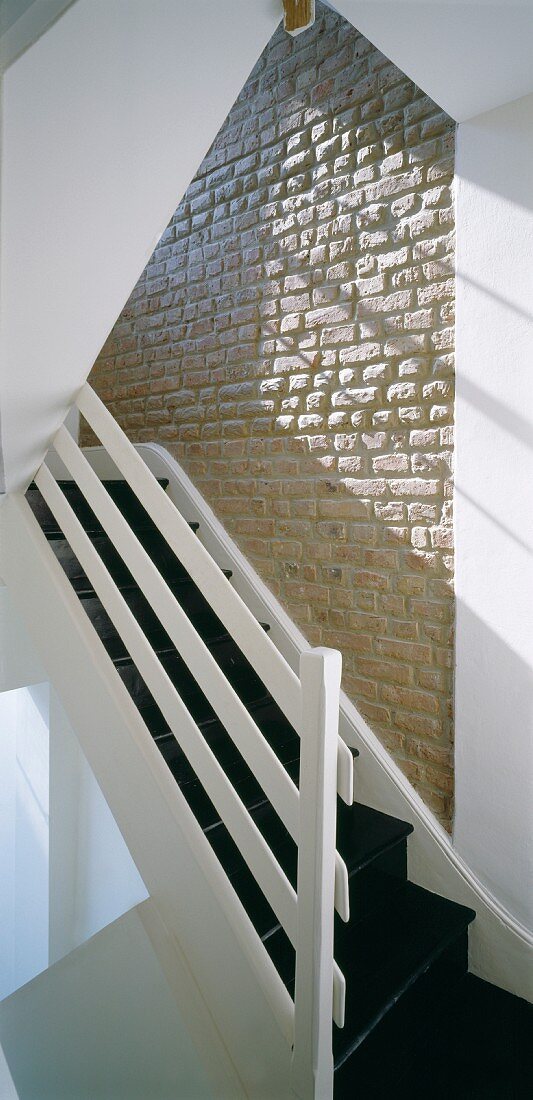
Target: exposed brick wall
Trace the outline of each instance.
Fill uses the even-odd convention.
[[[132,439],[161,441],[177,456],[249,558],[312,642],[342,649],[345,689],[433,810],[449,826],[453,791],[451,634],[453,617],[451,483],[453,400],[454,211],[453,207],[454,123],[403,74],[340,17],[319,5],[316,27],[294,40],[279,30],[263,54],[161,240],[94,367],[91,380]]]

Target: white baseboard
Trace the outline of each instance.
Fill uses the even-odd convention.
[[[341,700],[340,732],[349,745],[360,751],[355,767],[357,798],[361,802],[411,822],[416,829],[408,843],[410,879],[426,888],[475,909],[478,916],[470,930],[470,968],[474,974],[533,1002],[533,934],[505,908],[469,867],[455,848],[451,839],[364,720],[344,691]],[[182,468],[163,447],[156,444],[141,444],[138,449],[155,475],[169,478],[169,494],[186,519],[200,521],[199,537],[220,565],[233,571],[232,583],[256,616],[270,624],[270,636],[294,670],[298,671],[300,655],[310,644],[252,567]],[[101,476],[113,476],[101,448],[92,448],[88,453]]]

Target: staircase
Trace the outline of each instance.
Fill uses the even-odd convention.
[[[44,466],[25,495],[33,514],[186,801],[248,915],[294,1007],[292,1088],[301,1098],[331,1096],[332,1072],[335,1097],[398,1095],[399,1082],[419,1066],[433,1031],[462,985],[468,966],[468,927],[475,913],[407,881],[407,842],[413,826],[351,800],[354,753],[336,735],[334,706],[338,709],[338,672],[335,654],[313,650],[302,663],[303,725],[299,728],[287,678],[287,692],[276,690],[279,654],[268,638],[269,622],[240,625],[241,606],[233,601],[227,614],[224,601],[231,590],[231,572],[205,563],[206,584],[198,583],[206,548],[193,549],[199,524],[185,522],[165,495],[166,480],[155,480],[87,385],[78,404],[126,478],[100,482],[64,427],[54,444],[73,479],[56,481]],[[167,697],[171,687],[184,705],[183,738],[175,734]],[[252,846],[239,820],[235,795],[252,825]],[[260,750],[251,750],[245,735],[248,729],[258,730]],[[292,797],[298,797],[299,832],[292,815]],[[176,644],[178,620],[189,646]],[[332,930],[334,904],[334,963],[327,940]],[[201,746],[187,733],[191,722],[200,735]],[[297,898],[296,928],[289,906]],[[160,512],[150,506],[152,494],[159,504]],[[203,655],[196,661],[197,638]],[[324,735],[314,740],[312,726]]]

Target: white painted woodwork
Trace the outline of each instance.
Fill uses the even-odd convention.
[[[113,543],[197,681],[274,807],[294,841],[298,844],[298,790],[228,681],[159,572],[125,520],[67,430],[63,426],[54,440],[54,448],[66,470],[74,479]],[[345,922],[349,920],[349,891],[346,865],[336,851],[335,856],[335,895],[337,912]]]
[[[300,773],[300,843],[298,851],[298,918],[295,995],[295,1033],[292,1068],[293,1087],[301,1100],[331,1100],[333,1093],[332,1017],[333,1009],[334,866],[334,857],[336,838],[336,779],[341,658],[339,651],[316,649],[302,654],[300,667],[304,719],[308,736],[302,741]]]
[[[35,481],[107,612],[123,640],[136,666],[227,828],[292,943],[296,948],[297,926],[296,894],[256,825],[238,796],[216,757],[208,746],[178,693],[150,645],[145,635],[47,466],[43,465],[35,477]],[[102,494],[108,496],[74,442],[66,431],[60,431],[58,452],[62,460],[76,468],[76,452],[80,455],[79,470],[92,491],[89,500],[93,504],[96,481]],[[343,1022],[345,989],[343,976],[332,961],[333,1012],[336,1023],[341,1027]],[[132,533],[109,498],[109,518],[116,529],[127,528],[122,531],[125,547],[136,542]],[[333,846],[332,855],[335,876],[335,863],[341,867],[342,899],[342,912],[348,912],[348,885],[346,867]],[[159,578],[164,596],[164,583],[148,558],[149,564]],[[108,507],[105,503],[98,517],[102,520]],[[334,795],[332,812],[336,813],[336,799]]]
[[[2,129],[0,395],[7,490],[23,491],[33,476],[172,215],[252,69],[282,17],[281,0],[107,0],[78,0],[3,74]],[[57,6],[60,0],[35,0],[27,15]]]
[[[294,840],[298,841],[298,790],[202,639],[158,570],[67,430],[63,426],[54,440],[54,447],[142,591],[184,661],[265,792]],[[220,571],[220,580],[225,586],[226,580]]]
[[[24,498],[11,494],[3,506],[3,537],[1,545],[1,571],[51,681],[63,703],[72,726],[141,874],[165,929],[165,967],[170,953],[176,956],[176,986],[196,1023],[198,1036],[205,1032],[206,1057],[211,1059],[217,1084],[214,1094],[229,1098],[243,1095],[289,1099],[290,1049],[293,1039],[294,1005],[255,929],[168,768],[47,541]]]
[[[207,600],[233,637],[297,732],[303,736],[299,678],[262,628],[243,600],[229,583],[221,584],[220,567],[194,536],[185,518],[177,511],[169,497],[157,483],[140,455],[90,386],[86,384],[78,395],[77,406],[103,444],[110,457]],[[341,759],[339,793],[349,805],[353,800],[353,759],[347,745],[341,743],[338,750]]]
[[[296,895],[269,847],[201,733],[138,623],[71,507],[47,468],[44,464],[35,477],[35,481],[109,616],[116,627],[142,677],[233,839],[292,942],[296,942]]]
[[[156,482],[140,456],[94,391],[87,383],[78,396],[77,405],[136,495],[213,609],[233,636],[296,730],[301,734],[300,689],[299,680],[265,634],[261,626],[227,581],[222,584],[219,566],[199,544],[187,522],[176,510],[168,496]]]
[[[340,692],[340,738],[361,752],[356,764],[358,801],[412,823],[415,828],[408,845],[409,876],[412,881],[476,910],[477,917],[469,932],[469,964],[472,972],[526,999],[533,999],[533,933],[509,908],[506,896],[489,889],[439,823],[344,692]],[[217,562],[233,571],[232,583],[257,618],[271,623],[269,635],[294,670],[298,672],[301,654],[309,648],[305,637],[255,571],[177,461],[160,444],[138,444],[137,449],[156,477],[169,478],[168,494],[187,519],[200,521],[199,537]],[[118,477],[118,471],[103,448],[95,446],[84,451],[100,477]],[[492,299],[487,296],[486,305],[492,315]],[[524,104],[517,103],[516,109],[519,113]],[[515,779],[522,783],[525,777],[521,775]],[[495,770],[493,780],[501,774]]]

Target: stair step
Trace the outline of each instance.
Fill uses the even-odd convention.
[[[347,808],[337,799],[338,818],[342,819],[346,812],[353,815],[354,827],[347,833],[339,829],[337,835],[337,848],[347,867],[349,878],[354,877],[395,847],[405,847],[406,840],[412,831],[411,825],[358,803]],[[296,886],[296,847],[270,803],[266,800],[252,815],[256,823],[267,840],[291,883]],[[239,867],[239,852],[220,823],[220,835],[212,837],[212,842],[228,875],[232,876]],[[405,869],[402,863],[398,872],[401,877],[405,877]],[[357,832],[357,843],[352,843],[352,834]]]
[[[461,980],[439,1013],[439,1018],[423,1029],[421,1041],[424,1045],[424,1057],[416,1057],[397,1083],[398,1095],[405,1098],[426,1096],[434,1100],[448,1100],[452,1097],[485,1100],[518,1100],[531,1096],[533,1079],[533,1005],[468,973]]]
[[[205,740],[225,768],[229,778],[235,783],[244,778],[247,772],[243,759],[230,736],[221,722],[217,720],[201,724],[200,728]],[[269,726],[265,724],[263,733],[267,742],[283,762],[299,757],[299,737],[282,715],[282,720],[273,719]],[[179,783],[188,782],[190,777],[190,766],[177,740],[171,732],[165,728],[165,732],[153,737],[174,776]],[[257,710],[251,707],[250,712],[253,719],[257,720]],[[214,821],[218,821],[218,814]]]
[[[197,819],[209,838],[211,830],[219,825],[220,821],[218,812],[206,794],[204,789],[190,765],[186,762],[181,769],[179,785]],[[235,792],[252,815],[265,801],[265,794],[254,775],[243,761],[244,766],[231,782]],[[280,760],[293,780],[297,778],[299,767],[299,738],[286,743],[278,753]]]
[[[158,530],[138,500],[137,496],[125,481],[115,480],[102,480],[103,484],[122,513],[135,530]],[[58,484],[87,533],[92,536],[104,534],[103,528],[87,503],[80,489],[74,481],[58,480]],[[26,498],[47,538],[53,540],[64,537],[58,523],[34,482],[27,489]],[[165,490],[168,486],[168,479],[156,479]]]
[[[362,1086],[357,1066],[360,1050],[362,1058],[365,1042],[370,1035],[376,1042],[377,1028],[384,1022],[405,1041],[405,1018],[413,1011],[413,1001],[430,994],[436,1005],[442,993],[442,973],[437,964],[448,951],[457,958],[452,968],[448,956],[444,970],[450,981],[456,982],[467,967],[466,932],[475,915],[472,910],[443,898],[406,881],[395,894],[393,907],[371,913],[354,927],[337,922],[335,936],[335,957],[346,979],[347,987],[345,1026],[341,1029],[334,1028],[334,1050],[335,1068],[346,1084]],[[268,951],[290,992],[294,994],[294,951],[283,931],[279,928],[264,941]],[[390,1048],[380,1043],[379,1049],[389,1052]],[[347,1087],[342,1096],[353,1095]],[[419,980],[423,984],[416,990]]]
[[[179,579],[191,580],[182,564],[159,533],[148,529],[134,532],[163,577],[168,582]],[[95,548],[115,582],[120,585],[135,585],[134,579],[109,537],[105,534],[92,532],[89,536]],[[54,541],[54,552],[61,565],[76,591],[81,592],[91,587],[86,575],[67,540],[57,537]]]
[[[335,956],[347,979],[346,1028],[337,1032],[335,1045],[335,1065],[340,1065],[363,1041],[379,1017],[391,1008],[404,991],[420,976],[448,945],[467,929],[476,914],[471,909],[446,899],[410,882],[406,882],[396,897],[393,916],[387,909],[375,914],[360,926],[356,938],[350,935],[349,925],[338,925],[335,939]]]
[[[407,877],[406,854],[406,841],[413,828],[409,824],[355,802],[346,812],[353,814],[358,843],[351,846],[346,835],[338,834],[337,847],[347,866],[350,892],[350,927],[367,915],[388,904]],[[263,939],[280,929],[278,921],[223,824],[219,821],[207,835],[259,934]],[[251,809],[251,815],[272,848],[273,852],[292,885],[296,888],[297,874],[297,847],[268,801],[264,799]],[[338,799],[338,816],[343,817],[344,809]],[[291,775],[297,783],[298,771],[295,765]]]
[[[238,696],[245,705],[252,704],[264,695],[264,687],[259,679],[232,639],[227,634],[226,639],[212,646],[212,654]],[[218,719],[216,714],[188,669],[186,664],[175,648],[164,650],[158,655],[162,665],[196,722],[201,722]],[[118,666],[120,676],[139,709],[143,710],[154,703],[153,697],[133,662],[129,661]]]
[[[182,577],[167,583],[173,595],[191,621],[200,623],[206,631],[206,636],[227,633],[221,622],[213,612],[207,602],[191,580]],[[99,636],[113,660],[131,662],[127,649],[93,588],[90,586],[77,592],[86,613],[93,624]],[[154,648],[171,649],[175,648],[149,603],[137,585],[122,584],[117,586],[143,631]],[[220,570],[229,581],[231,577],[231,570]]]
[[[349,870],[350,920],[347,925],[335,916],[335,956],[347,980],[346,1025],[341,1031],[334,1027],[335,1100],[349,1100],[357,1091],[369,1100],[394,1095],[398,1079],[408,1073],[420,1042],[466,972],[468,926],[476,914],[407,881],[407,841],[413,826],[360,803],[348,808],[338,800],[337,847]],[[113,625],[34,483],[28,491],[28,500],[54,550],[175,779],[254,924],[289,991],[294,994],[294,950],[180,746],[143,681]],[[74,482],[59,483],[201,732],[293,886],[297,879],[297,848],[248,765],[190,673],[187,666]],[[293,781],[299,783],[300,738],[135,496],[125,481],[106,481],[105,486]],[[221,570],[229,580],[231,570]]]
[[[217,657],[219,646],[223,644],[237,644],[232,641],[232,637],[218,618],[212,613],[201,612],[190,616],[190,620],[196,631],[210,650],[213,649],[213,655]],[[152,630],[147,630],[144,623],[143,628],[153,649],[160,657],[175,651],[175,645],[160,624]],[[106,648],[116,667],[132,664],[131,658],[122,639],[119,634],[115,633],[106,640]],[[270,628],[269,624],[260,623],[266,634]]]

